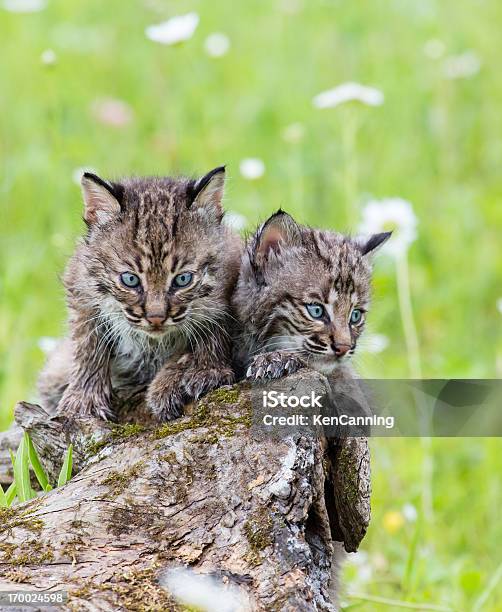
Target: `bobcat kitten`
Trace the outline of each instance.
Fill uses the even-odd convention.
[[[324,373],[329,373],[351,356],[355,351],[357,340],[363,329],[370,298],[371,267],[370,254],[390,237],[390,232],[376,234],[364,241],[350,238],[333,232],[314,229],[297,224],[291,216],[280,210],[269,218],[249,241],[242,258],[239,280],[232,300],[242,326],[237,352],[237,364],[248,379],[278,378],[307,365]]]
[[[82,186],[88,232],[71,259],[64,276],[69,312],[69,337],[55,351],[39,381],[42,398],[48,408],[57,406],[58,412],[65,415],[92,415],[107,419],[113,417],[113,391],[124,386],[147,385],[146,399],[148,407],[160,421],[180,416],[184,404],[221,385],[233,382],[234,377],[230,362],[229,317],[229,299],[237,277],[241,250],[240,241],[222,222],[222,200],[225,172],[220,166],[198,180],[163,178],[130,178],[111,183],[89,173],[83,175]]]

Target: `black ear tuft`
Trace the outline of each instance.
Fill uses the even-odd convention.
[[[393,232],[384,232],[382,233],[374,234],[365,242],[361,246],[361,251],[363,256],[375,251],[377,249],[381,247],[391,236]]]
[[[281,244],[291,246],[301,243],[301,230],[292,216],[280,209],[263,224],[256,234],[253,243],[253,251],[256,259],[266,260],[270,251],[278,252],[280,248]]]
[[[118,218],[122,210],[121,199],[122,201],[124,189],[121,185],[110,183],[91,173],[87,172],[82,175],[81,185],[84,202],[84,220],[89,226],[95,224],[102,225]]]
[[[191,198],[192,202],[196,199],[200,192],[208,185],[215,175],[222,173],[224,175],[226,170],[226,166],[224,165],[216,168],[212,170],[195,182],[192,189]]]
[[[222,201],[225,183],[225,166],[219,166],[208,173],[196,181],[189,184],[187,193],[188,197],[188,201],[187,206],[195,211],[201,218],[212,223],[221,223],[223,215]]]
[[[109,182],[104,180],[100,177],[92,173],[88,172],[84,172],[82,177],[91,181],[104,188],[109,191],[109,193],[115,197],[120,204],[123,198],[124,190],[123,186],[117,183]]]

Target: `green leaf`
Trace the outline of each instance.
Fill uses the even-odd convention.
[[[29,464],[29,455],[28,444],[26,438],[27,434],[25,434],[21,440],[17,450],[14,465],[14,478],[16,485],[17,495],[20,502],[24,502],[34,497],[35,495],[31,488]]]
[[[7,501],[7,505],[10,506],[14,500],[16,496],[17,491],[15,482],[12,482],[10,486],[8,488],[5,494],[6,499]]]
[[[49,485],[48,479],[37,455],[36,450],[31,439],[27,433],[25,433],[28,445],[29,455],[30,462],[35,474],[38,481],[41,487],[46,492]]]
[[[8,506],[7,499],[5,493],[1,484],[0,485],[0,507],[6,507]]]
[[[62,486],[71,479],[72,467],[72,454],[73,448],[72,444],[70,444],[65,454],[64,462],[59,475],[58,480],[58,487]]]

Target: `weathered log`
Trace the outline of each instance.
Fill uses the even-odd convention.
[[[336,610],[330,591],[335,539],[343,542],[347,551],[356,550],[369,522],[369,456],[365,438],[332,440],[300,434],[279,439],[263,437],[252,426],[251,388],[244,385],[218,389],[187,409],[187,416],[162,426],[125,424],[111,425],[98,421],[73,422],[72,427],[34,405],[23,403],[16,408],[16,421],[31,436],[45,466],[54,478],[70,439],[74,445],[78,473],[64,486],[27,503],[0,510],[0,589],[62,589],[70,594],[65,610],[179,610],[171,593],[159,584],[159,576],[181,566],[189,566],[197,573],[211,575],[222,588],[238,594],[242,610]],[[286,379],[292,389],[304,384],[330,388],[326,378],[306,369]],[[135,410],[130,410],[126,419],[134,420]]]

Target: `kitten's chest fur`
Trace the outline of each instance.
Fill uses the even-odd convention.
[[[111,374],[112,386],[115,388],[146,383],[150,382],[167,360],[173,357],[183,346],[183,341],[179,334],[174,333],[158,339],[129,334],[122,334],[116,343],[111,363]]]

